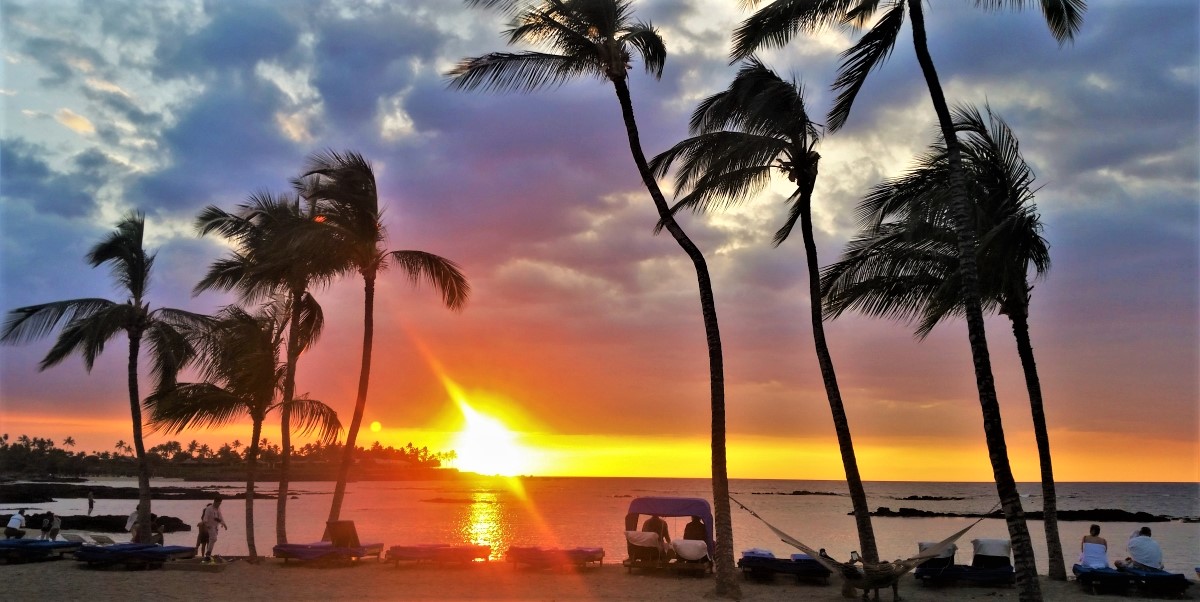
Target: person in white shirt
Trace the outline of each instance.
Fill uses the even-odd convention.
[[[1151,538],[1151,529],[1147,527],[1143,527],[1133,532],[1127,544],[1129,555],[1125,560],[1114,563],[1119,568],[1163,569],[1162,552],[1160,545]]]
[[[218,538],[218,526],[228,529],[220,510],[221,502],[221,498],[215,498],[213,503],[205,508],[202,514],[202,522],[205,526],[208,538],[207,544],[205,546],[204,555],[206,560],[211,560],[212,551]]]
[[[5,531],[5,539],[15,538],[20,539],[24,537],[25,533],[23,529],[26,523],[26,519],[24,515],[25,509],[21,509],[16,513],[11,516],[7,524]]]

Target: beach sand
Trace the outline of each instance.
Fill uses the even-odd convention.
[[[713,578],[637,572],[630,574],[616,561],[584,569],[538,570],[519,568],[501,561],[454,566],[379,563],[372,560],[335,568],[313,568],[271,559],[255,565],[240,560],[231,562],[224,571],[214,573],[170,570],[125,571],[88,569],[70,560],[0,566],[3,599],[38,601],[79,600],[97,601],[248,600],[621,600],[666,601],[715,600]],[[739,578],[743,600],[761,602],[805,600],[843,602],[838,584],[824,586],[804,585],[780,576],[766,584]],[[1015,588],[964,587],[922,588],[910,574],[901,580],[900,595],[909,602],[967,600],[1017,600]],[[1044,600],[1071,601],[1119,599],[1123,596],[1089,596],[1074,582],[1053,582],[1041,577]],[[891,591],[882,591],[880,600],[891,601]],[[1195,592],[1185,599],[1195,599]]]

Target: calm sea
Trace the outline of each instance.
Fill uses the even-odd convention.
[[[341,518],[355,521],[361,540],[386,544],[467,543],[490,544],[496,559],[511,545],[602,546],[611,562],[625,558],[623,521],[630,499],[641,496],[678,496],[712,498],[708,479],[592,478],[482,478],[459,482],[361,482],[349,484]],[[751,480],[731,480],[731,493],[767,520],[811,547],[826,547],[834,557],[845,558],[859,546],[844,482],[833,481]],[[1179,517],[1200,517],[1200,483],[1061,483],[1057,485],[1060,511],[1113,508]],[[911,508],[952,512],[986,512],[996,504],[995,485],[984,483],[867,482],[870,507]],[[877,518],[872,519],[879,549],[883,558],[905,558],[917,552],[917,542],[943,539],[970,522],[967,518]],[[288,537],[291,542],[319,541],[331,500],[332,482],[293,482],[288,508]],[[1150,524],[1163,548],[1167,569],[1191,575],[1200,562],[1200,523],[1177,521]],[[735,555],[751,547],[772,549],[778,556],[794,552],[755,518],[733,506]],[[226,555],[246,555],[244,501],[228,499],[222,507],[230,530],[221,532],[216,553]],[[256,544],[259,554],[269,554],[275,540],[275,500],[255,501]],[[978,537],[1008,538],[1004,521],[989,518],[973,528],[960,543],[957,562],[970,562],[970,539]],[[196,522],[206,501],[155,501],[153,512]],[[1059,521],[1068,567],[1074,560],[1088,522]],[[1104,522],[1102,534],[1110,541],[1110,560],[1124,554],[1124,542],[1138,524]],[[34,508],[69,515],[86,513],[86,500],[64,499]],[[158,479],[153,484],[206,488],[232,495],[245,487],[228,483],[195,483]],[[136,503],[129,500],[97,500],[96,514],[128,514]],[[1044,573],[1046,555],[1042,522],[1029,521],[1040,571]],[[1021,483],[1025,510],[1041,509],[1040,484]],[[195,533],[166,534],[167,544],[194,545]],[[95,480],[98,485],[137,486],[134,479]],[[672,533],[681,534],[687,519],[667,519]],[[955,498],[941,501],[903,501],[908,496]],[[824,492],[838,495],[786,495],[796,491]],[[268,482],[259,491],[275,493]]]

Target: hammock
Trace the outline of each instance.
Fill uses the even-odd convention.
[[[784,542],[800,550],[833,572],[841,576],[851,585],[858,589],[869,590],[893,586],[899,578],[927,560],[938,556],[969,530],[982,521],[984,516],[945,539],[907,559],[891,562],[869,563],[863,560],[861,568],[852,563],[844,563],[837,561],[825,554],[823,550],[817,551],[777,528],[741,502],[730,496],[731,500],[763,523]]]

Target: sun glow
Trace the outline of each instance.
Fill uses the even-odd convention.
[[[511,431],[499,420],[476,411],[463,400],[456,400],[465,420],[465,425],[455,438],[453,448],[457,456],[455,464],[461,470],[483,474],[511,476],[526,472],[529,466],[530,454],[518,441],[517,435]]]

